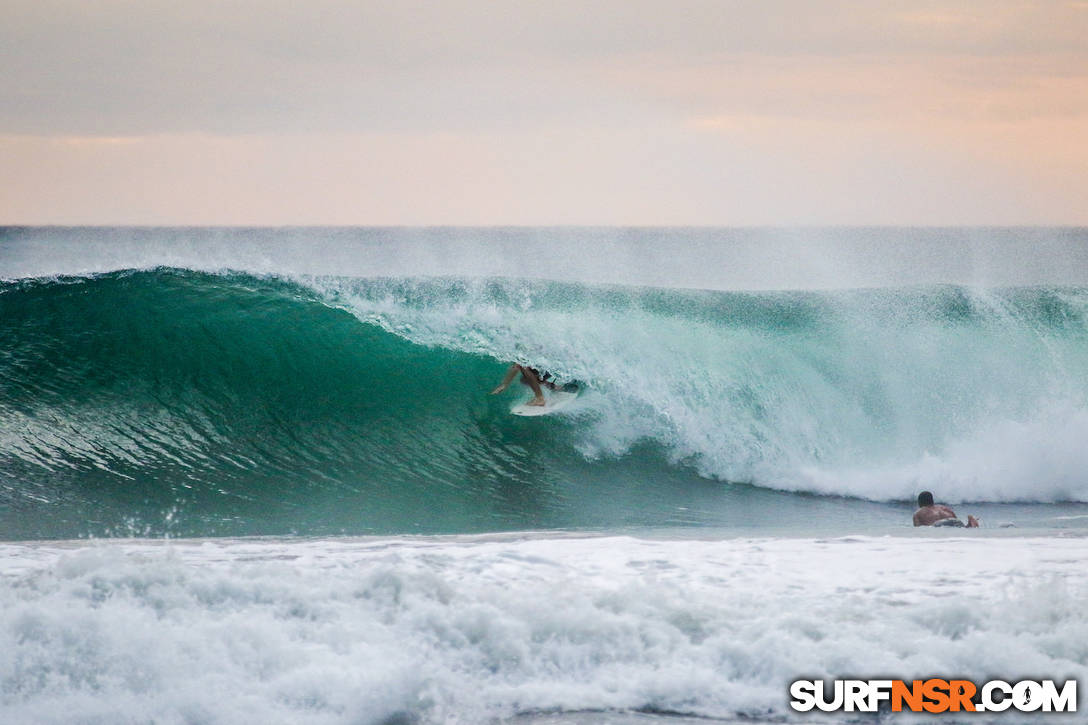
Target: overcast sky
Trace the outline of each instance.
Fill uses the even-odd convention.
[[[1088,224],[1088,0],[855,0],[691,0],[344,2],[281,0],[0,0],[0,224],[556,224],[691,225],[958,224]]]

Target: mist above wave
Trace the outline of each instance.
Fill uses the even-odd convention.
[[[921,228],[899,227],[851,228],[684,228],[534,227],[502,228],[0,228],[0,279],[86,274],[165,266],[213,272],[228,270],[280,275],[517,277],[581,282],[720,290],[829,289],[944,284],[975,286],[1088,285],[1088,230],[1079,228]]]

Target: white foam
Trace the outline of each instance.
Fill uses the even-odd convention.
[[[889,498],[912,499],[919,490],[930,489],[939,491],[943,500],[954,503],[967,501],[1042,502],[1088,501],[1088,445],[1088,412],[1066,402],[1046,404],[1023,420],[997,419],[950,442],[941,453],[926,453],[910,464],[862,469],[822,469],[814,466],[803,468],[798,482],[782,488],[855,496],[877,500]]]
[[[800,676],[966,676],[973,679],[1039,677],[1084,679],[1088,672],[1088,622],[1082,605],[1088,592],[1088,547],[1084,539],[868,538],[809,540],[658,541],[623,538],[507,536],[457,539],[153,542],[130,541],[79,545],[0,545],[0,715],[4,722],[380,723],[399,714],[437,723],[476,723],[537,710],[651,707],[713,717],[787,717],[787,683]]]
[[[581,430],[575,447],[587,458],[622,456],[641,440],[659,444],[673,462],[691,463],[703,476],[788,490],[854,496],[876,500],[913,499],[921,489],[933,489],[946,501],[1088,501],[1088,403],[1088,355],[1082,337],[1044,329],[1003,309],[1008,303],[986,291],[967,291],[936,303],[942,292],[845,293],[796,304],[819,321],[800,330],[765,329],[713,317],[714,304],[702,298],[674,298],[666,309],[656,309],[636,290],[598,290],[582,301],[557,301],[557,290],[527,281],[402,280],[381,282],[340,278],[300,279],[328,301],[413,342],[529,363],[568,379],[590,382],[575,411],[593,422]],[[970,306],[980,319],[948,324],[928,307],[955,304]],[[1053,293],[1079,315],[1088,311],[1088,297],[1072,293]],[[767,304],[788,318],[789,298],[752,297],[753,304]],[[703,314],[685,315],[681,299]]]

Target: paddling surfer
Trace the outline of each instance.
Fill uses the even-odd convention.
[[[913,526],[965,526],[949,506],[935,504],[932,493],[928,491],[924,491],[919,494],[917,501],[919,507],[913,516]],[[970,514],[967,521],[966,528],[979,528],[979,521]]]

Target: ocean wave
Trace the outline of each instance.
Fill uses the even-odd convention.
[[[7,282],[0,285],[0,387],[0,493],[11,509],[37,501],[82,507],[89,502],[201,512],[191,533],[259,518],[274,531],[294,530],[289,521],[316,506],[348,530],[431,530],[416,501],[425,499],[450,530],[476,530],[490,523],[560,525],[580,494],[546,497],[570,480],[612,475],[671,470],[716,481],[885,501],[909,499],[921,488],[938,488],[946,501],[1088,501],[1088,452],[1088,290],[1058,287],[979,290],[950,286],[830,292],[709,292],[497,278],[373,278],[260,275],[158,268]],[[487,397],[510,360],[529,363],[586,386],[568,415],[529,422],[506,415],[511,400]],[[344,491],[364,491],[367,507],[354,518],[335,515]]]

